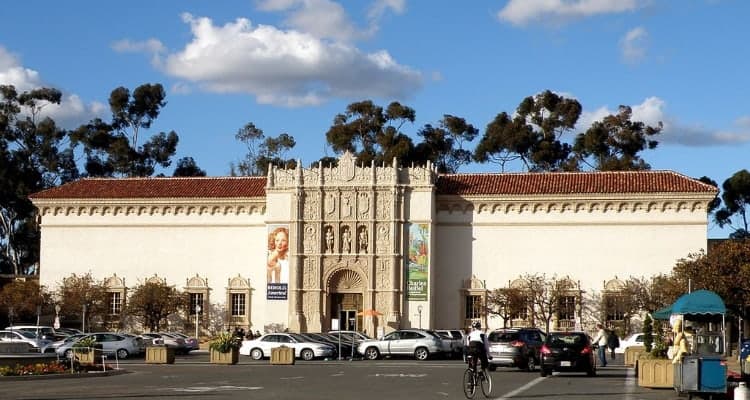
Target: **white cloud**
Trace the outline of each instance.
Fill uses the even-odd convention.
[[[626,33],[624,37],[620,41],[620,47],[623,60],[630,64],[635,64],[640,62],[646,57],[646,42],[648,38],[648,33],[644,27],[636,27]]]
[[[590,17],[602,14],[608,14],[632,11],[638,8],[640,0],[511,0],[496,14],[501,21],[506,21],[514,25],[523,26],[533,21],[546,22],[544,21],[559,22],[581,18]]]
[[[167,56],[163,67],[166,73],[197,84],[207,90],[218,92],[248,93],[256,96],[258,102],[290,106],[314,105],[321,103],[332,97],[349,98],[368,97],[405,98],[422,86],[422,74],[408,67],[400,65],[385,51],[366,54],[345,43],[324,41],[312,35],[293,30],[283,31],[272,26],[262,25],[253,26],[249,20],[241,18],[221,26],[215,26],[210,18],[196,18],[186,13],[183,18],[191,27],[194,39],[180,51]]]
[[[124,39],[114,42],[110,47],[117,52],[124,53],[146,53],[151,55],[151,62],[153,66],[158,67],[161,61],[161,57],[166,51],[166,47],[159,40],[151,38],[144,41],[132,41],[128,39]]]
[[[651,126],[657,126],[659,122],[663,123],[662,132],[656,138],[661,144],[672,144],[696,147],[727,145],[750,142],[750,117],[746,116],[740,118],[736,121],[734,130],[727,131],[712,129],[699,125],[688,125],[681,122],[675,117],[666,113],[666,102],[658,97],[649,97],[639,104],[631,105],[632,113],[631,120],[643,122]],[[594,121],[598,121],[609,115],[616,114],[618,110],[610,110],[605,106],[589,112],[583,111],[576,128],[580,133],[589,128]]]
[[[60,104],[43,104],[39,117],[44,117],[48,116],[55,120],[58,126],[66,128],[73,128],[95,117],[103,115],[107,109],[103,104],[95,102],[86,105],[78,95],[63,92]],[[44,82],[37,71],[22,66],[19,59],[0,45],[0,83],[14,86],[19,93],[43,87],[56,87]]]

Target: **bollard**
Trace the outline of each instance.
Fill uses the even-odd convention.
[[[733,399],[736,400],[750,400],[750,392],[747,387],[745,383],[746,382],[739,382],[738,386],[734,389],[733,395]]]

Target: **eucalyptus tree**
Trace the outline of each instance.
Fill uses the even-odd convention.
[[[253,176],[263,176],[267,174],[269,165],[274,165],[278,167],[283,167],[292,168],[296,166],[296,160],[290,158],[286,158],[286,153],[297,145],[293,136],[286,133],[282,133],[275,137],[269,137],[265,135],[263,130],[255,126],[251,121],[239,129],[234,138],[242,143],[247,147],[247,152],[244,158],[236,165],[230,164],[230,175]]]
[[[598,121],[594,122],[590,128],[576,136],[573,148],[574,162],[579,162],[587,165],[594,169],[603,171],[640,170],[650,170],[650,165],[638,154],[647,149],[655,149],[659,143],[652,138],[661,132],[663,126],[660,121],[655,127],[647,125],[642,121],[632,121],[632,108],[627,106],[620,106],[617,114],[609,115]]]
[[[412,139],[400,130],[407,123],[413,123],[415,119],[415,111],[411,107],[405,106],[397,102],[392,102],[385,108],[374,104],[370,99],[349,104],[345,112],[337,115],[334,119],[333,124],[326,133],[326,140],[336,153],[341,153],[348,151],[354,154],[361,163],[368,164],[374,161],[378,164],[390,164],[394,158],[404,161],[412,161],[414,146]]]
[[[165,168],[171,165],[171,159],[175,154],[179,138],[176,132],[160,132],[152,136],[143,145],[139,144],[142,129],[149,129],[166,104],[166,94],[161,84],[144,84],[136,88],[131,95],[130,89],[119,87],[110,92],[109,103],[111,114],[111,122],[106,122],[99,118],[94,119],[70,133],[72,141],[75,145],[82,144],[85,157],[85,171],[88,176],[121,177],[142,177],[154,175],[157,165]]]
[[[72,149],[65,131],[57,126],[53,119],[40,116],[43,108],[52,104],[60,104],[61,92],[50,88],[40,88],[20,93],[12,85],[0,85],[0,271],[17,275],[36,272],[32,267],[38,262],[39,233],[35,220],[35,208],[28,198],[30,194],[78,178],[78,173]]]
[[[562,139],[563,135],[573,130],[581,114],[582,108],[578,100],[566,98],[547,90],[539,94],[523,99],[512,116],[502,111],[489,123],[474,152],[474,160],[481,163],[490,162],[498,163],[503,171],[508,162],[519,160],[528,171],[557,171],[574,168],[567,164],[572,150],[571,145]]]
[[[734,231],[730,234],[730,238],[750,238],[750,233],[748,225],[748,221],[750,210],[750,173],[746,169],[742,169],[723,182],[722,189],[723,189],[721,197],[723,202],[723,207],[715,211],[715,219],[720,227],[729,226]]]
[[[427,123],[417,134],[424,140],[417,144],[415,150],[415,158],[421,161],[428,160],[432,162],[440,173],[456,173],[462,165],[469,164],[472,160],[472,152],[463,148],[464,143],[473,141],[478,134],[478,129],[463,118],[451,115],[444,115],[437,128]]]

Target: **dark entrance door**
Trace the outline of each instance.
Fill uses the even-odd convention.
[[[334,318],[339,318],[339,330],[346,330],[359,331],[362,324],[362,316],[360,315],[362,302],[362,295],[358,293],[334,293],[332,296],[331,307],[332,307],[330,315]]]

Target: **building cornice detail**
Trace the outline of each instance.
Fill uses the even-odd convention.
[[[42,217],[47,216],[165,216],[238,215],[251,215],[264,214],[266,210],[266,197],[254,198],[211,199],[189,199],[181,198],[145,199],[91,199],[73,200],[69,199],[39,200],[34,201]]]
[[[590,213],[599,212],[603,213],[644,212],[693,212],[702,211],[707,212],[707,205],[714,198],[714,194],[705,194],[689,193],[683,194],[665,193],[661,194],[612,196],[611,194],[605,195],[589,195],[585,197],[576,196],[515,196],[511,197],[491,196],[437,196],[436,203],[436,212],[490,214],[514,214],[528,213],[541,214],[574,212],[578,213],[583,212]]]

